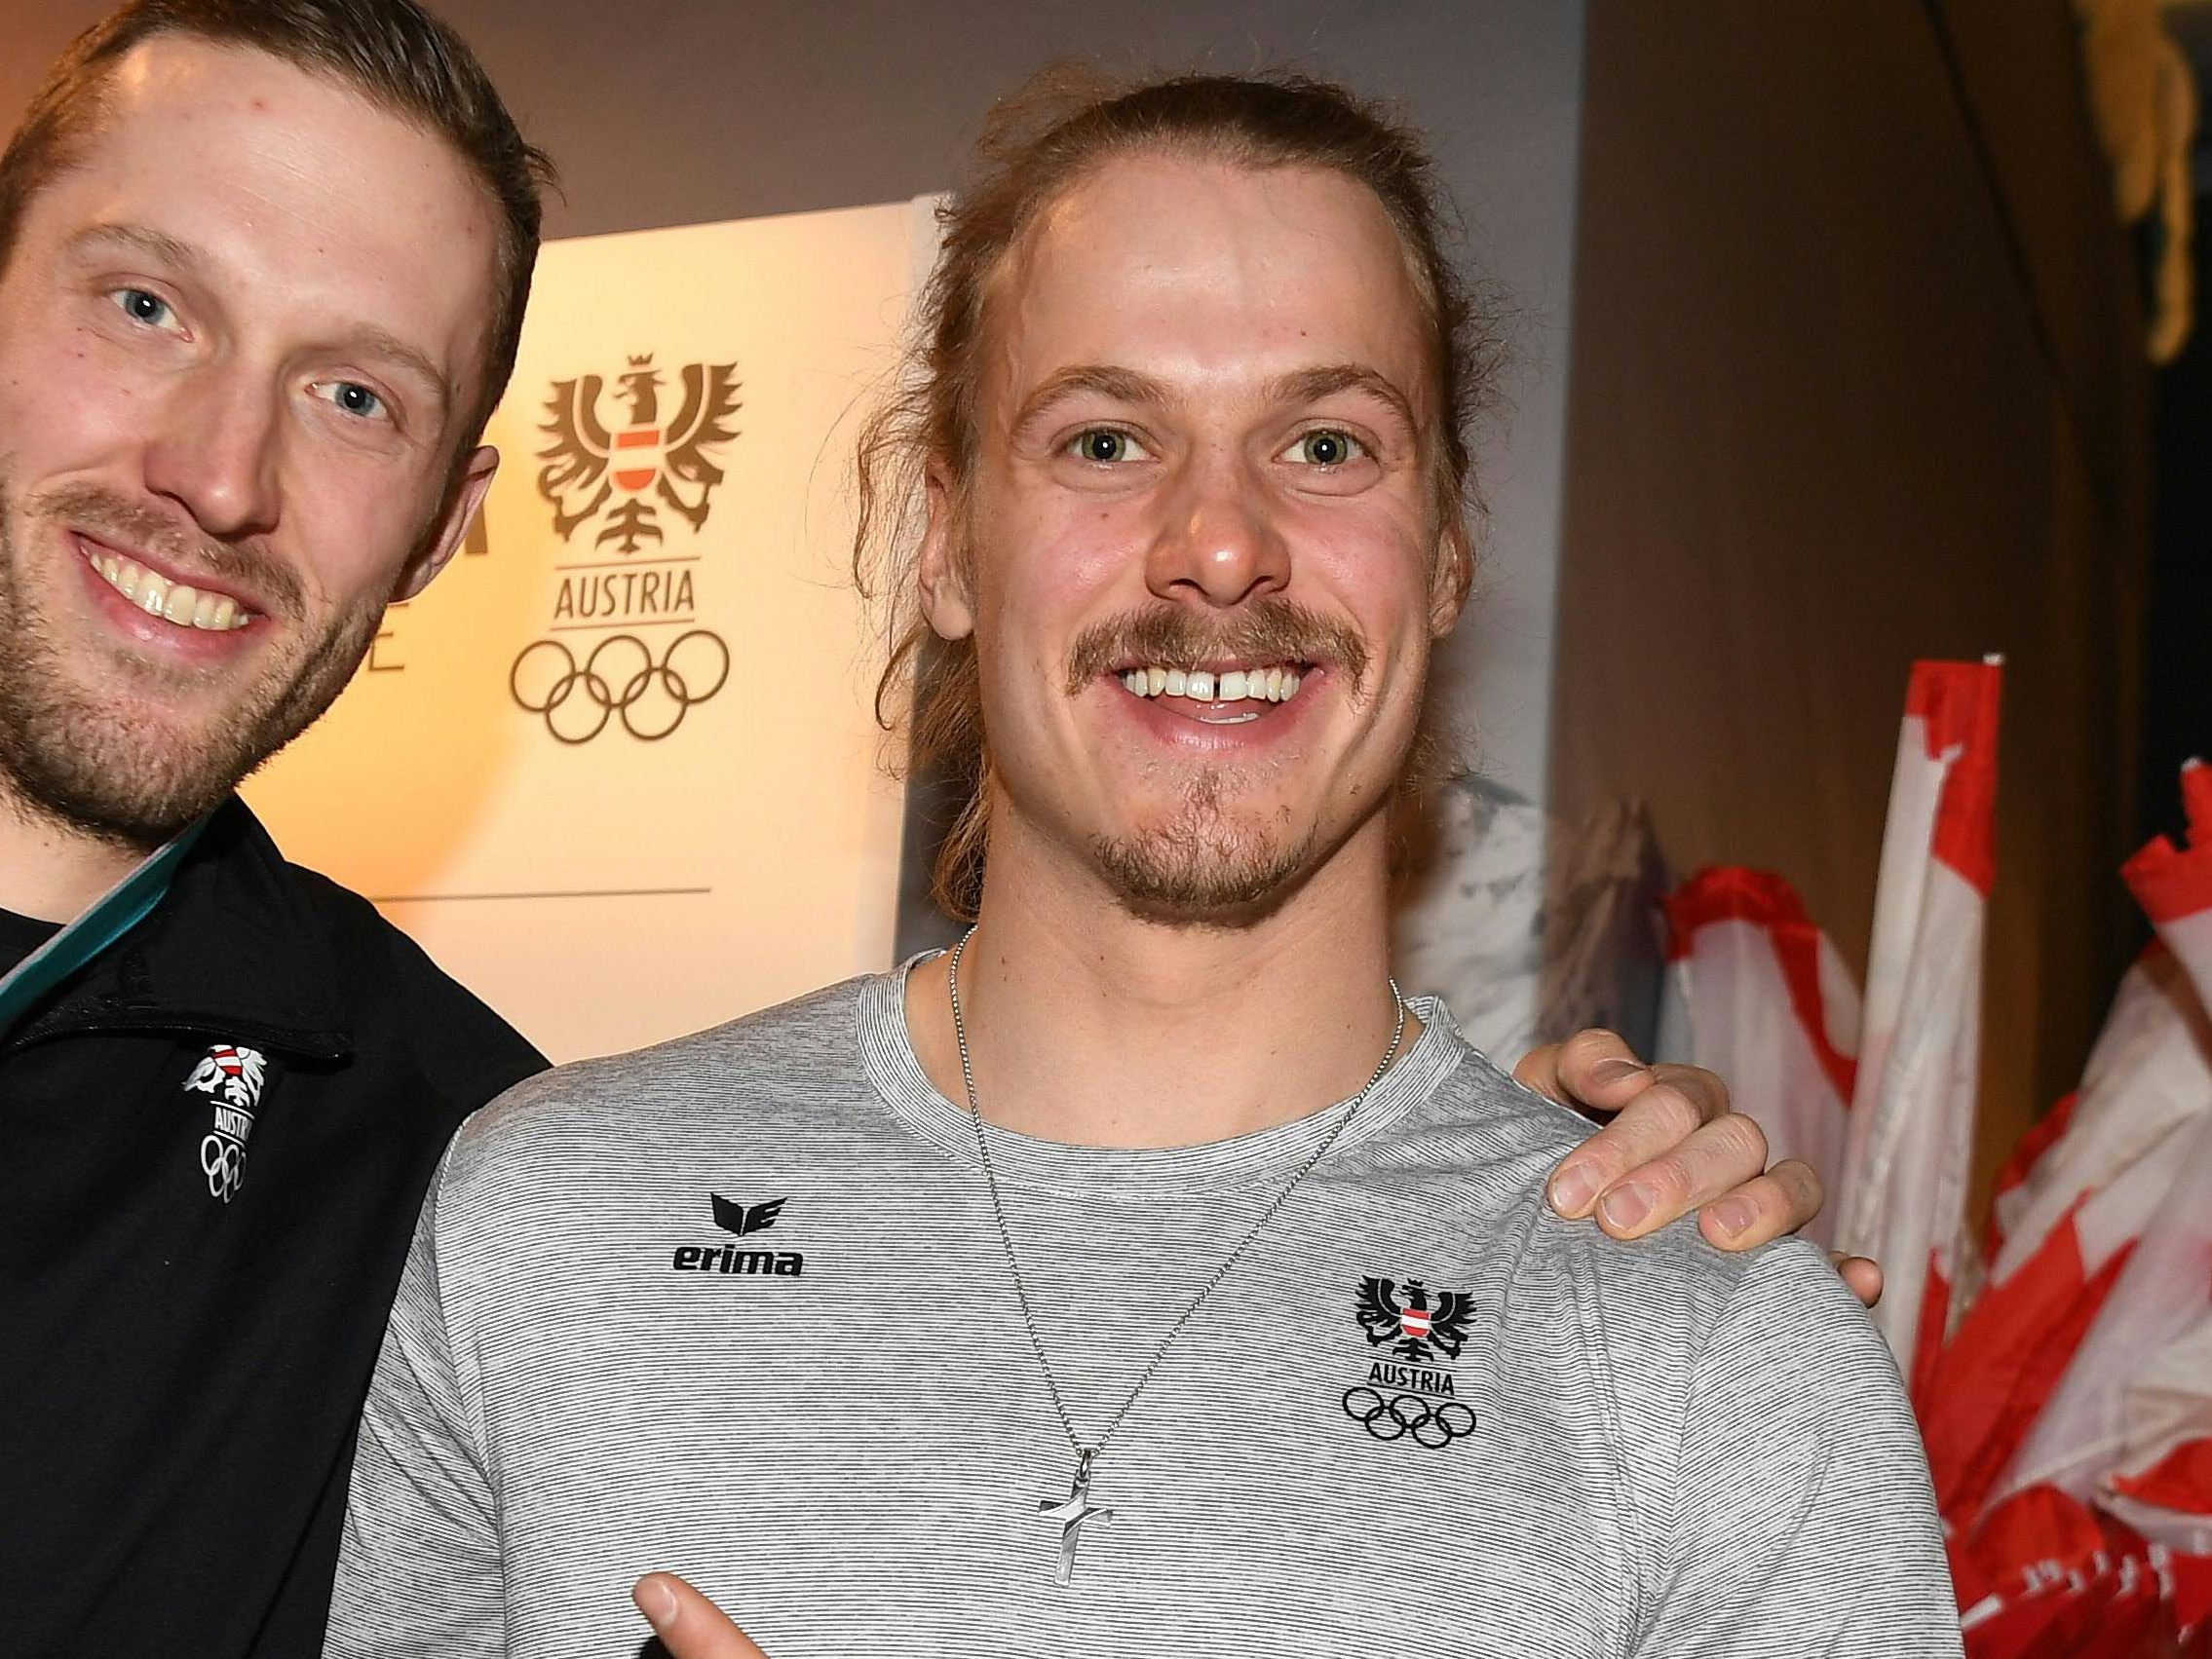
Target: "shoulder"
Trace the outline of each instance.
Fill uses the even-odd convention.
[[[1438,1003],[1431,1016],[1441,1025],[1439,1056],[1446,1066],[1422,1116],[1430,1124],[1449,1127],[1470,1137],[1497,1154],[1554,1160],[1596,1130],[1593,1120],[1516,1080],[1481,1050],[1467,1041]]]
[[[1768,1357],[1794,1356],[1792,1363],[1813,1363],[1839,1343],[1888,1357],[1877,1331],[1816,1246],[1793,1236],[1745,1252],[1724,1252],[1703,1239],[1694,1213],[1640,1240],[1618,1240],[1590,1222],[1567,1222],[1549,1211],[1540,1182],[1532,1184],[1525,1202],[1538,1219],[1530,1230],[1522,1276],[1548,1275],[1572,1282],[1572,1296],[1585,1307],[1606,1348],[1634,1351],[1639,1372],[1661,1367],[1685,1383],[1693,1373],[1726,1361],[1732,1341]]]
[[[861,1080],[857,1037],[858,996],[869,980],[861,978],[836,984],[730,1022],[638,1050],[562,1065],[522,1081],[471,1119],[456,1144],[456,1168],[516,1150],[525,1144],[602,1132],[608,1118],[620,1119],[629,1133],[718,1136],[793,1102],[820,1103],[851,1093]]]
[[[1693,1216],[1634,1243],[1616,1240],[1592,1225],[1547,1217],[1537,1225],[1522,1283],[1553,1277],[1583,1352],[1608,1398],[1630,1489],[1670,1493],[1683,1477],[1684,1459],[1740,1463],[1746,1431],[1762,1423],[1761,1443],[1805,1480],[1816,1479],[1819,1458],[1838,1440],[1891,1432],[1910,1442],[1913,1421],[1893,1361],[1879,1332],[1815,1246],[1788,1237],[1745,1253],[1722,1252],[1702,1240]]]
[[[315,917],[345,998],[357,1022],[357,1038],[404,1045],[432,1087],[469,1111],[549,1064],[541,1052],[500,1015],[439,966],[414,939],[385,918],[369,901],[318,872],[287,862],[284,871],[303,906]]]
[[[1440,1225],[1472,1227],[1496,1240],[1501,1224],[1515,1231],[1541,1204],[1545,1182],[1566,1152],[1596,1130],[1592,1121],[1514,1080],[1464,1039],[1442,1006],[1424,999],[1419,1010],[1428,1027],[1385,1085],[1409,1105],[1379,1115],[1372,1128],[1347,1136],[1348,1164],[1358,1179],[1434,1209]]]

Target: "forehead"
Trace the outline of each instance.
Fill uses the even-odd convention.
[[[1261,381],[1316,364],[1363,363],[1383,371],[1419,402],[1430,354],[1427,310],[1394,225],[1371,189],[1338,170],[1304,167],[1252,168],[1216,160],[1140,154],[1109,162],[1075,184],[1039,216],[1003,270],[996,304],[1001,360],[1018,384],[1075,363],[1110,363],[1196,381]]]
[[[64,240],[100,223],[141,227],[193,249],[225,285],[251,293],[259,320],[275,324],[322,317],[330,325],[363,324],[387,329],[457,363],[470,360],[496,304],[498,236],[494,206],[464,159],[444,139],[397,117],[345,85],[252,49],[166,34],[133,48],[107,72],[92,129],[72,147],[68,166],[37,192],[26,213],[25,238],[42,233]]]

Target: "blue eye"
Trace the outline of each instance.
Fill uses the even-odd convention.
[[[117,291],[111,297],[121,310],[135,321],[148,326],[160,327],[173,316],[169,303],[158,295],[141,288],[128,287]]]
[[[365,420],[378,419],[386,414],[387,406],[382,396],[372,390],[358,383],[347,381],[319,382],[313,390],[347,415]]]

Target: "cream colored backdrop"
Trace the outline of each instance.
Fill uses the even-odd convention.
[[[892,372],[907,296],[935,245],[926,201],[585,239],[546,245],[513,384],[488,434],[505,458],[478,532],[423,597],[392,610],[368,662],[325,719],[245,789],[288,855],[363,892],[557,1061],[673,1037],[892,960],[902,792],[883,772],[870,703],[879,649],[845,574],[852,521],[849,450],[857,420]]]

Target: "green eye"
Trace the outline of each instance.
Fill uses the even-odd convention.
[[[1324,468],[1342,466],[1365,453],[1358,441],[1344,432],[1332,430],[1320,430],[1302,434],[1291,447],[1293,457],[1305,464]]]
[[[1080,434],[1072,440],[1071,451],[1078,459],[1094,464],[1111,465],[1149,458],[1147,453],[1130,434],[1115,429],[1092,429]]]

